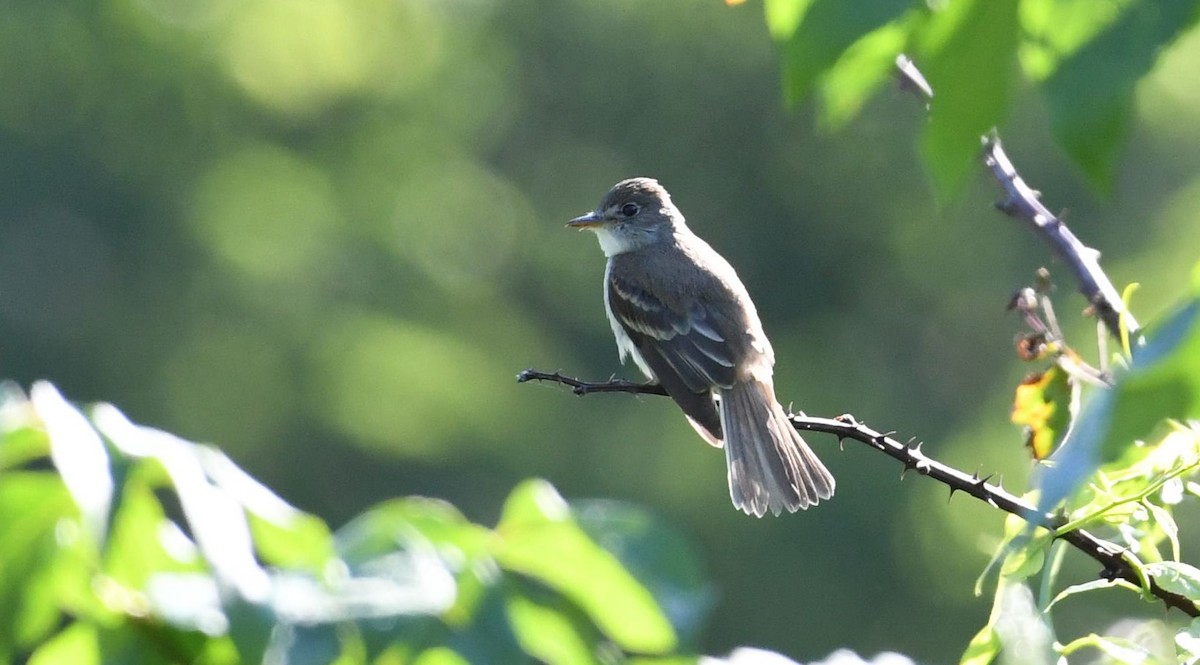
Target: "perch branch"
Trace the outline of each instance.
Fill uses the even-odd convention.
[[[1110,333],[1117,339],[1123,339],[1122,322],[1132,343],[1136,341],[1140,327],[1133,315],[1127,309],[1120,295],[1099,264],[1100,253],[1079,240],[1060,218],[1048,210],[1039,200],[1040,193],[1029,186],[1019,174],[1003,149],[1000,139],[994,130],[983,138],[983,162],[1004,192],[1004,199],[996,204],[997,208],[1008,215],[1023,220],[1066,264],[1079,281],[1079,290],[1089,302]],[[928,103],[933,97],[933,91],[913,62],[907,56],[899,55],[896,62],[902,87],[920,95]]]
[[[969,474],[934,460],[924,453],[919,442],[901,442],[888,433],[876,431],[847,414],[837,418],[826,418],[792,415],[791,422],[798,430],[824,433],[864,443],[901,462],[906,470],[912,470],[945,484],[953,492],[960,491],[999,509],[1054,532],[1065,523],[1064,519],[1049,513],[1040,512],[1033,506],[995,484],[988,482],[990,478]],[[1080,550],[1103,566],[1100,576],[1106,579],[1123,579],[1140,586],[1141,578],[1120,547],[1101,539],[1082,529],[1076,529],[1057,536]],[[547,381],[569,386],[576,395],[584,395],[597,392],[623,392],[637,394],[665,395],[665,391],[657,384],[641,384],[615,379],[604,382],[594,383],[563,375],[559,372],[547,373],[528,368],[517,375],[518,382]],[[1166,605],[1180,610],[1192,617],[1200,617],[1200,609],[1185,596],[1166,590],[1151,577],[1148,590]]]

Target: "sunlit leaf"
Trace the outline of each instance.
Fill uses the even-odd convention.
[[[76,622],[40,646],[29,659],[29,665],[61,665],[67,663],[74,665],[100,665],[102,662],[97,631],[92,625]]]
[[[1007,110],[1016,62],[1017,39],[1019,31],[1016,0],[962,0],[948,3],[934,14],[915,34],[915,61],[936,93],[930,104],[930,122],[924,132],[921,149],[923,158],[940,198],[946,201],[956,195],[969,176],[976,173],[981,137],[1001,122]]]
[[[1068,496],[1101,465],[1120,458],[1138,440],[1150,436],[1155,428],[1168,419],[1183,421],[1200,417],[1200,300],[1191,300],[1161,324],[1151,327],[1144,346],[1136,347],[1131,368],[1117,373],[1112,389],[1096,391],[1086,403],[1064,443],[1051,458],[1053,464],[1041,470],[1035,482],[1042,492],[1039,504],[1043,509],[1050,509]]]
[[[1173,561],[1149,563],[1143,566],[1144,572],[1167,591],[1179,594],[1193,600],[1194,604],[1200,597],[1200,569],[1184,563]]]
[[[891,78],[894,73],[896,56],[903,51],[909,35],[911,21],[899,19],[882,26],[863,36],[845,50],[838,59],[826,71],[819,83],[821,123],[829,129],[839,129],[852,119],[860,110],[872,93]]]
[[[1193,0],[1136,1],[1116,4],[1124,11],[1102,32],[1061,61],[1043,85],[1050,113],[1051,126],[1058,141],[1095,186],[1107,191],[1111,188],[1118,150],[1128,130],[1137,84],[1154,66],[1162,49],[1195,21],[1197,15]],[[1081,25],[1088,30],[1090,24],[1074,20],[1053,26],[1054,31]],[[1088,3],[1086,12],[1096,11],[1096,3]]]
[[[1069,586],[1055,596],[1045,609],[1049,610],[1061,601],[1067,598],[1078,594],[1096,590],[1107,589],[1122,587],[1129,589],[1137,590],[1137,588],[1124,580],[1110,580],[1101,578],[1086,582]]]
[[[960,659],[960,665],[987,665],[993,662],[999,653],[1001,647],[999,638],[990,621],[973,636]]]
[[[46,382],[34,383],[31,392],[31,403],[44,424],[50,440],[51,457],[82,513],[87,534],[98,542],[102,542],[105,537],[113,493],[113,485],[107,452],[99,435],[81,412],[66,401],[54,386]]]
[[[681,648],[699,649],[700,633],[715,600],[715,594],[695,548],[676,528],[642,508],[626,503],[608,500],[581,500],[570,504],[579,524],[595,542],[614,555],[636,579],[652,593],[657,603],[668,616],[679,638]]]
[[[1070,427],[1072,415],[1071,406],[1074,400],[1075,386],[1069,375],[1055,364],[1043,372],[1027,376],[1016,389],[1011,418],[1013,423],[1027,427],[1026,443],[1036,460],[1046,459],[1057,448]]]
[[[600,548],[576,523],[567,504],[546,481],[534,480],[519,485],[507,499],[497,531],[504,541],[497,556],[503,569],[524,574],[541,581],[568,598],[586,612],[603,632],[624,649],[640,653],[664,653],[674,648],[677,642],[674,630],[648,590],[627,571],[613,555]]]
[[[555,665],[589,665],[597,660],[596,645],[604,638],[582,612],[563,597],[529,581],[514,579],[507,586],[506,594],[508,615],[515,633],[524,651],[543,662]]]
[[[0,655],[17,646],[27,646],[49,634],[59,620],[58,601],[50,578],[60,558],[60,545],[56,536],[56,528],[70,529],[71,521],[77,518],[77,508],[60,479],[45,472],[5,473],[0,485],[0,571]]]
[[[1171,560],[1179,561],[1180,556],[1179,528],[1171,512],[1166,508],[1150,501],[1142,501],[1143,506],[1148,509],[1153,517],[1155,523],[1167,538],[1171,546]]]
[[[766,0],[767,21],[781,50],[785,96],[791,104],[797,104],[809,94],[818,78],[841,56],[844,51],[862,37],[899,16],[912,5],[908,0],[868,0],[855,3],[853,11],[848,11],[846,5],[838,0]],[[887,59],[890,64],[898,52],[898,48]]]
[[[1175,638],[1175,643],[1178,649],[1180,658],[1179,662],[1200,662],[1200,618],[1192,620],[1187,626],[1177,632]]]

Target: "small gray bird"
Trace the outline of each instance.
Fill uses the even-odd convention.
[[[736,508],[756,516],[801,510],[833,496],[835,480],[791,425],[773,390],[774,355],[749,295],[731,265],[688,227],[666,190],[651,178],[633,178],[616,183],[594,211],[571,220],[567,226],[594,231],[608,260],[604,280],[604,302],[622,362],[630,355],[650,380],[658,382],[681,408],[694,429],[710,444],[725,448],[731,499]]]

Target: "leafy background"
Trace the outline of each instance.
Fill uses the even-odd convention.
[[[1159,55],[1155,49],[1195,16],[1195,3],[1113,3],[1106,15],[1088,2],[951,2],[939,14],[904,3],[868,3],[851,18],[832,2],[768,2],[763,6],[684,2],[325,0],[18,2],[0,15],[0,374],[24,384],[48,378],[75,400],[111,400],[135,420],[219,445],[237,462],[295,504],[340,525],[378,501],[402,494],[448,499],[476,523],[497,524],[506,495],[523,477],[544,476],[568,497],[613,497],[648,505],[695,540],[718,589],[701,651],[720,654],[737,644],[765,645],[806,661],[847,645],[865,654],[891,648],[934,663],[955,658],[989,613],[968,591],[1002,532],[1002,517],[913,477],[899,483],[895,464],[852,445],[811,437],[839,481],[838,497],[817,510],[784,519],[751,521],[729,507],[721,456],[699,442],[666,400],[612,396],[577,400],[559,388],[515,385],[515,372],[531,365],[601,378],[620,370],[598,296],[603,262],[593,240],[561,228],[621,177],[650,174],[663,180],[695,228],[740,268],[776,348],[780,397],[813,414],[853,413],[878,427],[921,436],[945,462],[1003,473],[1007,485],[1022,486],[1029,467],[1020,431],[1007,422],[1011,388],[1027,368],[1011,361],[1016,320],[1003,305],[1046,259],[1045,250],[1022,229],[989,209],[995,189],[974,164],[974,134],[997,122],[1021,171],[1104,257],[1114,282],[1141,282],[1133,305],[1145,322],[1174,302],[1200,247],[1200,91],[1200,35],[1189,31]],[[893,43],[911,44],[947,106],[979,114],[947,117],[885,84],[855,116],[856,91],[886,82]],[[1068,622],[1159,610],[1114,593],[1079,609]],[[1060,315],[1074,340],[1091,334],[1063,278]],[[1068,109],[1112,110],[1078,119]],[[850,43],[858,63],[836,57]]]

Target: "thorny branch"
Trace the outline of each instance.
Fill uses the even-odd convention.
[[[1048,210],[1040,201],[1040,193],[1027,185],[1005,152],[995,131],[983,139],[983,161],[1004,192],[1004,199],[995,205],[999,210],[1028,224],[1068,266],[1079,282],[1079,290],[1087,299],[1100,319],[1115,339],[1123,339],[1122,322],[1131,344],[1137,340],[1140,327],[1133,315],[1128,311],[1119,293],[1099,265],[1100,252],[1083,244],[1060,218]],[[933,90],[908,56],[899,55],[896,62],[903,89],[914,91],[928,101],[933,98]]]
[[[901,462],[906,470],[912,470],[945,484],[953,492],[959,491],[1052,532],[1066,523],[1061,516],[1040,512],[1032,505],[989,481],[991,477],[971,475],[932,459],[922,451],[920,443],[895,439],[893,433],[879,432],[848,415],[832,418],[793,415],[790,420],[798,430],[827,433],[837,436],[839,440],[850,439],[866,444]],[[1077,529],[1058,536],[1101,564],[1101,577],[1107,579],[1123,579],[1139,587],[1142,582],[1135,567],[1126,557],[1123,549],[1082,529]],[[604,382],[588,382],[556,372],[549,373],[528,369],[517,375],[517,382],[547,381],[570,386],[576,395],[604,392],[623,392],[635,394],[665,395],[665,391],[657,384],[643,384],[614,379]],[[1149,591],[1166,605],[1180,610],[1192,617],[1200,617],[1200,610],[1188,597],[1163,589],[1152,577],[1149,581]]]

